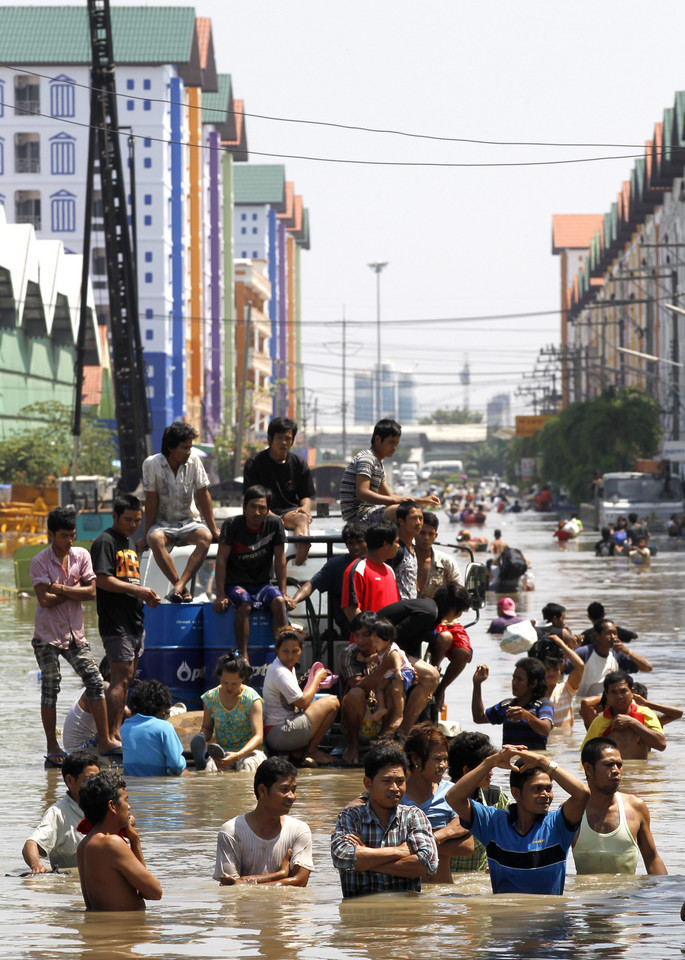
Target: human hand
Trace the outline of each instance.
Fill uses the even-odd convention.
[[[235,765],[235,764],[239,758],[236,752],[227,752],[223,758],[214,761],[219,769],[228,769]]]
[[[355,834],[351,833],[345,835],[345,839],[352,843],[356,847],[361,847],[365,846],[361,838]]]
[[[41,862],[31,867],[31,875],[43,874],[49,872],[48,868]]]
[[[219,613],[223,613],[227,610],[228,606],[228,599],[226,598],[220,599],[216,598],[213,603],[213,608],[214,612]]]
[[[139,596],[146,604],[152,607],[157,607],[161,602],[160,596],[152,589],[148,587],[141,587],[140,589]]]
[[[279,870],[287,877],[290,872],[290,863],[292,855],[292,849],[288,849],[280,864]]]
[[[507,708],[506,716],[508,721],[514,723],[525,721],[526,717],[525,716],[526,711],[520,706],[516,705],[512,705]]]
[[[284,594],[284,598],[286,605],[286,607],[290,610],[294,609],[297,606],[297,602],[292,598]]]
[[[473,681],[474,685],[482,683],[488,679],[489,675],[489,667],[485,664],[479,664],[476,668],[473,677]]]

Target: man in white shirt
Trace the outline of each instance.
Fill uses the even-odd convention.
[[[253,787],[258,802],[253,810],[224,823],[218,832],[216,862],[213,878],[223,885],[242,883],[301,886],[306,886],[313,867],[311,831],[305,823],[288,815],[296,799],[296,767],[283,757],[273,756],[264,761],[256,770]]]

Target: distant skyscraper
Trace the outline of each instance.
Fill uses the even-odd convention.
[[[374,383],[372,371],[367,370],[355,371],[354,380],[354,422],[357,424],[371,424],[373,420],[374,398]]]
[[[393,364],[385,361],[381,366],[381,416],[396,419],[402,424],[416,423],[416,386],[414,373],[409,372],[395,371]],[[372,424],[374,417],[374,404],[376,368],[372,369],[356,371],[354,377],[354,423],[359,424]]]
[[[510,408],[510,394],[497,394],[488,401],[487,406],[487,424],[488,428],[497,428],[509,425],[511,421]]]

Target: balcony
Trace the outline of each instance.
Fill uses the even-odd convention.
[[[40,99],[22,99],[15,103],[14,110],[14,116],[31,115],[35,115],[40,113]]]
[[[39,213],[21,213],[16,215],[16,223],[21,224],[31,224],[37,231],[42,229],[41,216]]]
[[[40,173],[40,161],[39,157],[15,157],[15,173]]]

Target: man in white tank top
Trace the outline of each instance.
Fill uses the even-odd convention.
[[[591,795],[572,848],[577,874],[635,874],[639,850],[648,874],[666,874],[667,870],[657,851],[650,827],[650,816],[646,804],[636,796],[619,792],[623,761],[615,741],[605,737],[598,737],[586,742],[581,757]]]

